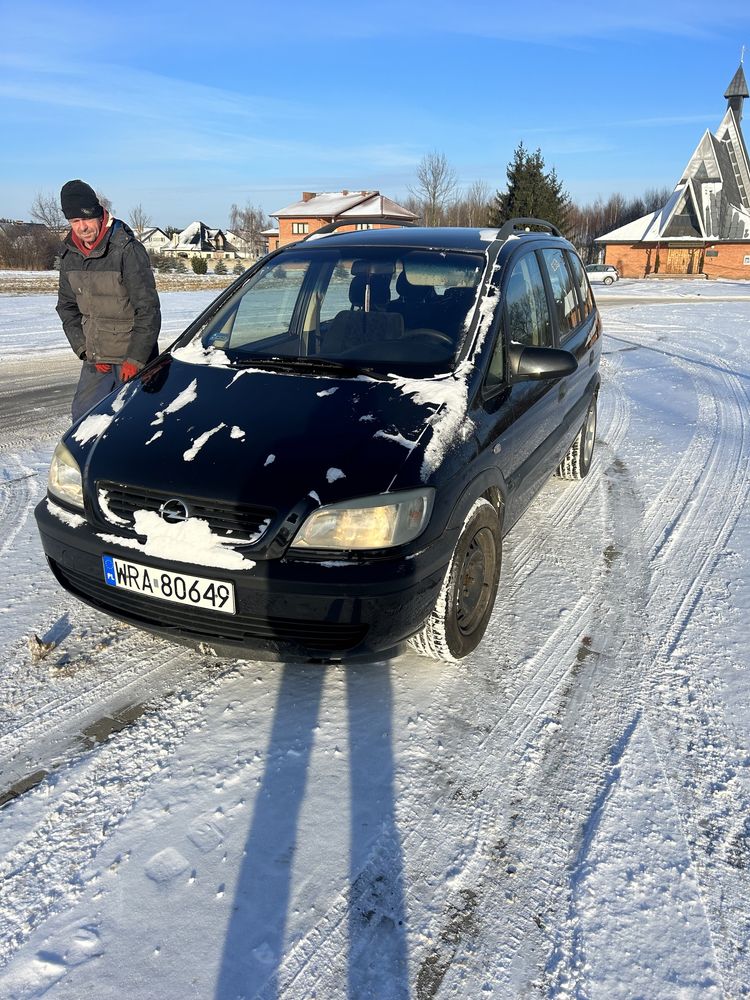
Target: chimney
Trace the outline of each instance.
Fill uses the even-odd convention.
[[[315,192],[302,192],[302,198],[303,202],[308,202],[317,196]]]

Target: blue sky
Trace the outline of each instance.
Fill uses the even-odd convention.
[[[720,5],[691,0],[614,3],[481,0],[390,0],[268,3],[153,0],[123,4],[0,2],[0,216],[25,219],[36,192],[55,193],[66,180],[80,176],[110,198],[123,219],[139,202],[157,225],[185,226],[198,217],[212,226],[226,226],[231,204],[251,202],[270,212],[298,199],[302,190],[376,189],[397,199],[414,186],[417,163],[429,151],[443,152],[465,186],[480,178],[494,190],[505,185],[505,169],[519,140],[541,153],[574,199],[583,203],[618,191],[627,196],[675,183],[705,129],[716,129],[727,105],[722,95],[739,64],[742,44],[750,45],[750,2],[726,0]],[[743,124],[750,138],[750,103]]]

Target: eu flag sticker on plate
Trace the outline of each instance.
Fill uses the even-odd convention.
[[[108,585],[115,586],[117,585],[113,557],[105,555],[103,557],[103,561],[105,581]]]

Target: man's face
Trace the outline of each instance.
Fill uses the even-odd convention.
[[[87,249],[92,247],[99,235],[102,222],[101,218],[88,219],[80,218],[68,220],[74,233]]]

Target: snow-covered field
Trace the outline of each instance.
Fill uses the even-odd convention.
[[[624,281],[598,293],[607,331],[595,467],[582,484],[551,481],[506,541],[499,599],[485,643],[459,666],[438,665],[415,656],[351,667],[218,661],[151,638],[84,607],[59,590],[45,567],[32,516],[63,419],[30,412],[21,438],[0,428],[0,823],[0,998],[306,998],[649,998],[736,998],[750,995],[750,533],[748,424],[750,285],[730,282]],[[0,296],[0,360],[5,374],[66,353],[52,296]],[[162,295],[169,340],[212,298],[211,292]]]

